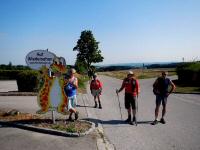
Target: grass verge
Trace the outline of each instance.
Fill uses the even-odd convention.
[[[35,115],[27,113],[22,113],[16,110],[6,111],[4,111],[0,110],[0,121],[4,121],[12,123],[16,123],[32,125],[32,126],[44,128],[51,129],[73,133],[83,133],[87,131],[91,128],[91,124],[89,122],[76,120],[77,121],[72,122],[64,119],[60,119],[56,120],[56,124],[53,124],[51,119],[43,117],[42,117],[39,115]]]
[[[176,84],[176,88],[175,93],[181,93],[186,94],[199,93],[200,95],[200,87],[195,87],[183,86],[185,87],[177,85]]]
[[[78,79],[78,93],[84,93],[88,92],[86,91],[86,87],[85,83],[89,80],[88,76],[84,75],[77,74],[76,76]]]
[[[177,80],[173,80],[174,84],[175,82],[176,88],[175,93],[179,93],[188,94],[197,93],[198,94],[199,93],[200,95],[200,87],[190,85],[179,83],[179,81]]]

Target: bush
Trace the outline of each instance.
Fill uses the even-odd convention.
[[[38,85],[38,73],[37,71],[33,71],[29,70],[31,71],[23,71],[19,73],[18,72],[17,80],[18,90],[22,92],[35,92],[39,89],[37,89]]]
[[[16,80],[17,77],[19,72],[22,72],[19,70],[0,70],[0,80]]]
[[[180,65],[176,68],[176,70],[178,77],[178,81],[183,84],[195,86],[200,86],[200,62],[193,62],[191,63],[184,63]]]

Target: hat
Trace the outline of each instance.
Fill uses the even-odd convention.
[[[132,71],[128,71],[128,75],[133,75],[134,73]]]
[[[70,71],[70,73],[74,73],[72,74],[76,73],[76,70],[73,68],[71,68]]]

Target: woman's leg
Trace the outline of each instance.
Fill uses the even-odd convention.
[[[96,101],[97,97],[95,94],[94,99],[95,104],[94,108],[97,108],[97,99]]]
[[[100,98],[100,95],[96,96],[98,97],[99,108],[102,109]]]

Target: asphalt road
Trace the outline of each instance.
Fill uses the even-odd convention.
[[[85,107],[79,107],[80,111],[82,110],[81,114],[87,112],[87,115],[83,115],[82,118],[87,118],[88,115],[91,121],[102,124],[104,130],[104,134],[117,150],[173,150],[200,150],[200,95],[188,94],[172,94],[168,99],[166,121],[168,122],[164,125],[160,124],[154,126],[150,124],[154,119],[155,97],[152,92],[152,85],[155,79],[150,79],[140,80],[141,89],[141,93],[138,100],[139,104],[139,123],[137,127],[125,123],[121,119],[119,105],[115,91],[115,90],[121,86],[121,80],[115,79],[109,77],[101,76],[100,79],[103,83],[102,105],[104,109],[96,109],[91,107],[94,105],[93,99],[90,93],[81,98],[83,102],[78,104]],[[2,150],[11,150],[20,149],[24,150],[28,149],[32,150],[33,149],[66,149],[70,150],[81,149],[96,149],[96,139],[94,134],[75,139],[73,138],[60,137],[52,135],[38,133],[15,128],[0,126],[0,144]],[[9,109],[13,108],[18,109],[23,112],[35,113],[38,109],[36,97],[32,96],[22,97],[24,96],[0,96],[0,109]],[[124,107],[124,92],[121,92],[119,96],[123,119],[124,121],[127,117],[127,113]],[[10,84],[0,83],[0,89],[7,91],[11,91],[16,89],[15,84],[11,81]]]
[[[98,109],[90,108],[96,118],[92,118],[90,119],[102,123],[104,130],[105,134],[117,150],[173,150],[200,150],[200,141],[199,143],[200,135],[200,95],[187,94],[173,94],[169,96],[168,100],[166,120],[166,125],[160,124],[154,126],[150,124],[154,119],[155,97],[152,92],[152,85],[155,79],[149,79],[139,80],[141,87],[141,93],[138,100],[139,106],[139,110],[138,114],[139,118],[139,122],[137,127],[125,123],[121,121],[119,105],[115,91],[117,87],[119,89],[122,81],[117,79],[109,78],[111,77],[100,76],[100,79],[103,83],[103,87],[102,102],[103,110]],[[123,120],[127,119],[127,113],[124,107],[124,91],[120,93],[120,102],[122,109]],[[90,100],[88,104],[91,106],[95,105],[90,94],[88,96]]]
[[[96,134],[97,133],[93,132],[90,134],[83,137],[74,138],[72,137],[65,137],[53,135],[34,132],[17,128],[14,128],[6,126],[1,126],[0,124],[0,150],[56,150],[75,150],[82,149],[93,150],[97,149],[96,138]],[[39,108],[37,104],[37,100],[36,96],[0,96],[0,110],[5,110],[7,111],[12,109],[16,109],[20,111],[20,112],[31,113],[35,114],[38,109],[39,111]],[[16,81],[0,81],[0,91],[3,92],[12,91],[16,91],[17,89]],[[87,114],[85,112],[85,108],[83,107],[79,107],[78,109],[80,113],[80,118],[86,118]],[[82,97],[80,94],[78,97],[78,104],[82,106],[84,102],[82,101]],[[56,114],[56,118],[60,117],[64,117],[65,119],[65,116],[55,113]],[[50,112],[49,112],[45,114],[48,116],[52,116]]]

